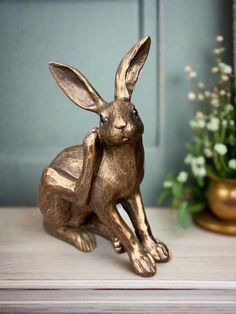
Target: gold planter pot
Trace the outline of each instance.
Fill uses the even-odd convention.
[[[232,235],[236,235],[236,179],[219,179],[210,177],[209,184],[207,192],[207,196],[209,208],[212,211],[204,211],[194,216],[194,221],[199,225],[204,228],[215,232]]]

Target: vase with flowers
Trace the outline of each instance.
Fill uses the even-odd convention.
[[[176,175],[168,175],[163,184],[163,189],[159,197],[159,203],[162,203],[166,198],[170,201],[171,207],[178,208],[180,224],[184,227],[188,227],[191,223],[193,218],[200,225],[211,230],[225,233],[236,234],[236,119],[236,113],[234,80],[232,67],[224,62],[223,57],[225,49],[224,44],[224,38],[221,36],[216,36],[216,47],[214,50],[214,63],[211,68],[214,84],[213,88],[207,88],[205,84],[198,80],[198,75],[191,66],[186,66],[184,70],[191,84],[191,90],[187,95],[189,102],[197,104],[197,109],[193,118],[189,123],[193,133],[193,142],[186,144],[187,153],[184,161],[187,170],[181,171]]]

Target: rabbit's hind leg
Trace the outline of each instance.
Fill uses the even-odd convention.
[[[52,235],[66,242],[71,244],[81,251],[85,252],[89,252],[93,251],[96,247],[96,240],[94,235],[86,228],[79,228],[79,229],[68,227],[62,226],[64,227],[60,227],[47,223],[49,222],[44,222],[44,226],[47,232]]]
[[[86,218],[86,213],[81,213],[81,215],[78,215],[75,226],[69,226],[71,215],[71,203],[55,195],[49,195],[47,201],[47,208],[44,209],[44,226],[47,232],[52,235],[73,245],[81,251],[85,252],[89,252],[94,250],[96,246],[96,240],[94,235],[86,228],[81,226]]]
[[[125,250],[121,242],[118,238],[111,234],[111,233],[105,225],[100,221],[96,215],[93,215],[93,216],[90,223],[88,225],[89,228],[93,231],[97,233],[111,241],[114,249],[117,254],[120,254],[125,252]]]
[[[84,228],[80,228],[82,224],[85,220],[87,216],[86,210],[81,212],[79,211],[75,218],[73,214],[74,212],[71,200],[73,193],[69,193],[67,188],[60,187],[60,193],[64,197],[58,196],[57,186],[48,186],[48,177],[46,177],[47,171],[45,169],[45,173],[42,179],[42,183],[39,190],[38,205],[43,215],[44,219],[44,225],[47,232],[52,235],[73,245],[80,250],[84,252],[89,252],[95,249],[96,245],[96,241],[95,237],[89,230]],[[54,177],[58,175],[53,169]]]

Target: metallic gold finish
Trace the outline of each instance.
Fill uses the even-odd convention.
[[[54,62],[49,63],[49,68],[56,81],[65,94],[79,107],[95,112],[100,116],[100,126],[92,130],[85,136],[83,144],[67,148],[58,154],[48,167],[43,172],[39,186],[38,205],[43,215],[45,228],[51,234],[73,245],[83,252],[90,252],[96,247],[94,232],[101,234],[112,241],[116,253],[127,252],[133,269],[138,275],[147,277],[156,274],[156,262],[167,262],[171,257],[165,244],[154,238],[146,216],[139,187],[144,175],[144,150],[142,142],[143,124],[134,105],[130,101],[131,96],[138,77],[147,57],[151,41],[149,37],[145,37],[133,46],[120,63],[116,74],[115,87],[115,100],[109,103],[103,100],[85,77],[76,69],[70,66]],[[116,207],[120,203],[129,215],[136,232],[136,236],[123,220]]]
[[[231,221],[222,220],[220,219],[210,212],[206,211],[205,211],[195,214],[194,214],[193,218],[195,223],[205,229],[210,231],[227,235],[236,236],[236,223]]]
[[[230,179],[226,179],[222,180],[215,178],[210,178],[209,186],[207,192],[208,204],[210,208],[215,215],[221,219],[236,223],[236,180]]]
[[[204,228],[210,231],[230,235],[236,235],[236,180],[232,179],[226,179],[222,180],[214,177],[209,178],[209,184],[207,192],[208,205],[212,212],[213,213],[206,211],[193,215],[195,223]]]
[[[115,82],[115,99],[125,99],[130,101],[131,96],[137,80],[140,72],[146,60],[151,43],[151,39],[149,37],[145,37],[136,44],[130,50],[126,55],[121,61],[119,65],[116,73]]]

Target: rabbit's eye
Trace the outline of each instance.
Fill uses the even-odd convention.
[[[108,122],[108,118],[107,117],[103,117],[100,113],[100,122],[103,124]]]
[[[135,116],[138,116],[138,112],[137,109],[133,109],[132,111]]]

